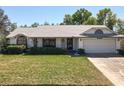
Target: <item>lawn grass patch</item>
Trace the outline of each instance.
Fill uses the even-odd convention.
[[[72,57],[68,55],[0,55],[0,85],[112,85],[112,84],[101,72],[97,70],[93,64],[86,58],[88,57],[82,56],[76,57]]]

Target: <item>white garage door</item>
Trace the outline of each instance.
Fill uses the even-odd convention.
[[[85,39],[83,45],[84,43],[84,48],[86,53],[115,53],[116,52],[115,45],[115,40],[113,39]]]

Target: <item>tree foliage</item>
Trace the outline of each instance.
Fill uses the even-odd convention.
[[[91,12],[83,8],[84,9],[80,9],[75,12],[72,16],[73,23],[78,25],[83,24],[85,24],[83,23],[87,21],[87,19],[93,14]]]
[[[64,16],[63,23],[65,25],[105,25],[111,29],[112,31],[113,29],[113,28],[117,22],[117,19],[116,14],[113,13],[110,8],[106,8],[99,10],[99,11],[96,16],[97,17],[93,17],[91,12],[83,8],[84,9],[81,9],[77,10],[74,14],[70,15],[71,14],[67,14]]]
[[[118,19],[117,21],[116,30],[119,34],[124,34],[124,20]]]
[[[116,14],[114,14],[111,12],[108,17],[107,21],[106,26],[112,30],[114,29],[112,28],[116,25],[117,21]]]
[[[44,25],[51,25],[47,22],[44,22]]]
[[[36,22],[32,24],[31,27],[35,27],[39,26],[39,23]]]
[[[51,25],[54,26],[56,24],[52,23]]]
[[[11,23],[11,31],[14,31],[17,27],[17,23]]]
[[[5,31],[9,31],[11,26],[9,25],[11,24],[9,18],[8,20],[8,16],[4,14],[4,12],[1,8],[0,11],[0,35],[7,35],[7,32]]]
[[[4,46],[6,43],[6,37],[4,35],[0,35],[0,46]]]
[[[99,25],[101,25],[105,24],[105,20],[107,16],[111,11],[109,8],[104,8],[106,9],[99,10],[99,12],[97,14],[97,24]]]
[[[23,28],[27,28],[28,27],[26,23],[25,25],[21,25],[20,27]]]
[[[112,31],[113,29],[114,24],[115,25],[117,21],[116,14],[113,13],[110,8],[105,8],[101,10],[99,10],[99,12],[97,14],[97,24],[100,25],[105,25],[111,29]]]
[[[87,19],[88,20],[83,23],[86,25],[97,25],[97,19],[94,17],[90,17]]]
[[[0,47],[7,45],[6,44],[6,35],[8,35],[11,28],[11,26],[10,19],[9,21],[7,14],[6,16],[4,12],[1,8],[0,10]]]
[[[64,25],[72,25],[73,24],[72,17],[71,15],[67,14],[65,14],[64,19],[64,23],[63,21]],[[61,22],[61,24],[62,24],[62,23]]]

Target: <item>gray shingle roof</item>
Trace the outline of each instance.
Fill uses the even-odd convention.
[[[17,35],[21,35],[20,34],[24,35],[28,37],[86,37],[82,35],[79,35],[86,31],[92,28],[107,28],[106,26],[102,25],[59,25],[57,26],[39,26],[35,28],[18,28],[16,29],[7,36],[7,38],[9,38],[13,37]]]

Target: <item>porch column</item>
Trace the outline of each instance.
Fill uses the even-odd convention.
[[[63,38],[56,38],[56,47],[58,48],[62,48],[62,44],[61,39]]]
[[[78,38],[73,38],[73,49],[76,50],[78,49]]]

